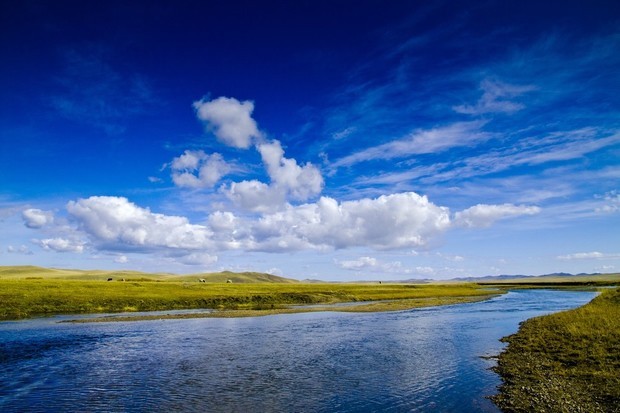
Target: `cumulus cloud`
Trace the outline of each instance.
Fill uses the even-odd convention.
[[[224,191],[227,197],[234,202],[237,206],[247,210],[258,212],[270,212],[285,206],[286,201],[290,200],[299,201],[304,201],[321,193],[324,185],[324,181],[320,171],[310,163],[300,166],[294,159],[286,158],[282,147],[279,141],[274,140],[270,142],[259,143],[256,147],[261,156],[270,180],[269,184],[256,180],[251,180],[232,183]]]
[[[282,188],[275,187],[256,180],[250,180],[248,181],[234,182],[224,191],[227,197],[237,206],[245,210],[259,212],[267,212],[275,210],[285,204],[286,194]]]
[[[54,217],[52,211],[44,211],[40,209],[31,208],[23,211],[22,213],[22,217],[26,226],[29,228],[41,228],[54,222]]]
[[[483,92],[482,96],[475,105],[460,105],[453,108],[456,112],[465,114],[476,115],[490,113],[512,113],[520,110],[526,107],[521,103],[510,100],[537,89],[535,86],[527,85],[513,85],[489,79],[486,79],[481,82],[480,88]]]
[[[268,183],[255,179],[232,183],[222,188],[223,193],[239,207],[249,211],[260,212],[272,211],[281,207],[289,200],[302,202],[320,194],[325,184],[320,170],[309,162],[301,166],[295,159],[285,157],[281,143],[277,140],[267,140],[259,130],[256,121],[251,117],[255,105],[250,101],[241,102],[234,98],[220,97],[213,100],[201,100],[193,103],[198,118],[205,123],[206,129],[214,134],[223,143],[230,146],[246,149],[253,145],[260,154],[269,179]],[[181,156],[174,158],[170,164],[173,182],[180,187],[199,188],[212,187],[225,175],[231,171],[231,167],[218,153],[209,155],[202,151],[186,150]]]
[[[174,158],[170,165],[173,181],[178,187],[201,188],[212,187],[225,175],[231,171],[231,167],[224,160],[220,154],[216,153],[209,155],[202,151],[194,151],[186,150],[183,155]]]
[[[187,218],[153,213],[147,208],[141,208],[122,197],[95,196],[87,199],[81,199],[67,203],[67,210],[72,218],[78,222],[80,228],[88,234],[99,246],[114,250],[134,249],[141,250],[151,250],[163,248],[176,249],[204,249],[212,246],[212,233],[206,226],[191,224]]]
[[[250,101],[241,102],[234,98],[220,97],[213,100],[208,100],[202,99],[198,101],[194,102],[193,106],[196,111],[197,116],[205,125],[207,131],[212,132],[218,140],[227,145],[238,148],[246,149],[250,147],[253,139],[263,137],[255,121],[251,116],[254,109],[254,104]]]
[[[299,166],[295,160],[284,157],[284,152],[279,141],[275,140],[274,141],[257,145],[257,148],[267,169],[268,174],[274,184],[278,187],[283,189],[291,195],[293,199],[303,201],[320,193],[322,190],[324,183],[322,176],[319,170],[309,162],[303,166]]]
[[[478,204],[465,210],[455,213],[454,218],[454,225],[459,226],[473,228],[475,227],[482,228],[491,226],[497,220],[524,215],[533,215],[539,213],[541,209],[535,206],[531,206],[507,204],[497,205]]]
[[[33,240],[33,242],[41,247],[46,250],[52,250],[58,252],[71,252],[82,253],[84,250],[84,243],[77,241],[58,237],[56,238],[51,238],[39,240]]]
[[[336,264],[342,269],[354,271],[365,271],[379,273],[406,274],[411,274],[416,270],[414,269],[403,266],[400,261],[384,262],[372,257],[364,256],[354,260],[350,260],[336,261]]]
[[[340,267],[344,269],[353,270],[359,270],[363,268],[368,268],[368,267],[372,268],[378,266],[378,259],[366,256],[365,256],[359,258],[356,260],[345,260],[337,262]]]
[[[433,239],[449,228],[450,222],[449,212],[447,208],[436,206],[423,196],[411,192],[384,196],[374,199],[367,198],[355,201],[347,201],[340,203],[330,197],[321,197],[317,203],[305,204],[297,206],[288,205],[283,211],[263,215],[253,227],[253,242],[256,249],[279,251],[280,250],[310,248],[334,248],[338,249],[361,246],[379,249],[392,249],[408,247],[424,247]]]

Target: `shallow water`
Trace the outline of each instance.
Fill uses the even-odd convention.
[[[490,369],[494,362],[480,357],[497,355],[504,346],[498,339],[517,331],[518,323],[530,317],[580,306],[592,299],[596,293],[582,292],[526,290],[513,292],[484,302],[387,313],[308,313],[232,319],[194,319],[78,324],[57,323],[66,317],[0,323],[0,412],[249,412],[371,412],[497,412],[495,407],[485,396],[493,395],[501,380]]]

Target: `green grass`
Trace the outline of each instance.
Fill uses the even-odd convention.
[[[229,280],[235,283],[252,283],[259,282],[282,283],[297,283],[297,280],[277,276],[263,273],[249,272],[235,273],[227,271],[215,273],[204,273],[184,275],[179,275],[167,273],[147,273],[136,271],[79,270],[73,269],[63,269],[45,268],[33,266],[0,266],[0,280],[31,279],[50,279],[106,281],[109,277],[117,281],[123,279],[130,281],[177,282],[196,282],[200,279],[204,279],[208,282],[225,282]]]
[[[387,309],[400,309],[426,305],[463,301],[478,297],[487,297],[498,294],[472,284],[430,285],[388,284],[266,283],[227,284],[222,283],[126,281],[122,282],[90,281],[25,277],[21,279],[0,279],[0,319],[17,319],[43,315],[135,311],[144,311],[201,308],[235,310],[273,310],[296,304],[325,304],[343,302],[401,300],[400,304],[389,303]],[[382,310],[378,307],[371,311]]]
[[[605,291],[590,303],[578,309],[528,320],[522,324],[517,334],[504,338],[508,345],[505,351],[500,355],[497,370],[504,380],[499,394],[492,398],[504,412],[620,412],[620,288]]]

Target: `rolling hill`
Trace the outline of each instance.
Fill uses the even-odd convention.
[[[211,283],[224,283],[229,280],[234,283],[296,283],[300,281],[265,273],[249,272],[236,273],[227,271],[215,273],[201,273],[186,275],[179,275],[167,273],[148,273],[136,271],[81,270],[46,268],[34,266],[0,266],[0,279],[34,279],[38,278],[47,279],[80,280],[98,280],[105,281],[111,278],[115,280],[134,280],[160,282],[197,282],[201,279]]]

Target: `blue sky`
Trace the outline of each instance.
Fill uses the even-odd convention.
[[[301,2],[251,1],[100,1],[3,1],[0,18],[0,265],[37,265],[66,268],[128,269],[182,273],[225,270],[264,271],[300,279],[349,280],[389,280],[562,272],[618,272],[620,268],[620,3],[610,1],[518,2],[327,1]]]

